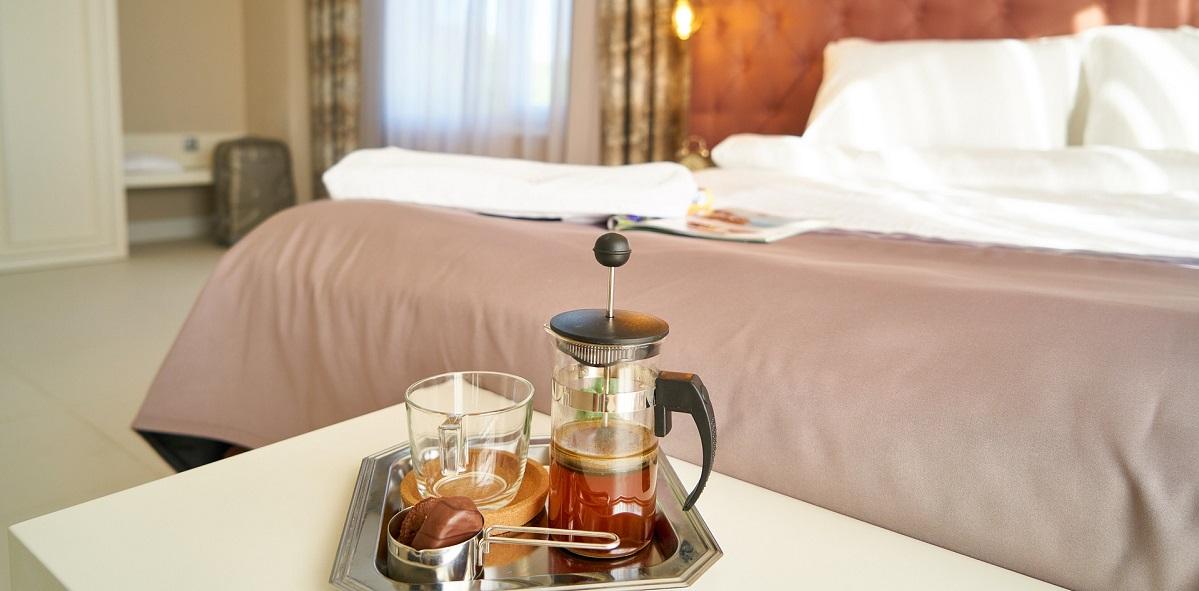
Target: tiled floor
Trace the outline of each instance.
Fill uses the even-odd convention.
[[[128,427],[151,381],[200,290],[224,250],[206,242],[184,242],[136,247],[126,262],[0,275],[0,529],[0,591],[9,589],[6,527],[18,522],[170,474],[172,470]]]

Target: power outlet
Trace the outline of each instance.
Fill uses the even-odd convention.
[[[199,144],[198,139],[194,136],[186,136],[184,139],[183,148],[185,152],[195,152],[199,150]]]

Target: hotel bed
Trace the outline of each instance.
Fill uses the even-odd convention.
[[[661,366],[699,370],[710,390],[720,429],[717,471],[1033,576],[1077,588],[1188,588],[1196,581],[1196,500],[1199,496],[1199,271],[1158,262],[830,233],[805,235],[768,245],[720,243],[640,232],[631,236],[635,254],[620,276],[621,305],[662,316],[672,328]],[[426,375],[466,368],[506,370],[532,379],[537,387],[536,408],[547,412],[551,348],[541,327],[556,311],[599,305],[604,279],[588,252],[599,230],[586,225],[504,219],[379,201],[315,202],[281,213],[234,247],[216,268],[155,381],[135,425],[142,432],[187,434],[253,448],[399,402],[406,385]],[[700,456],[684,436],[663,441],[667,452],[695,462]]]
[[[694,175],[723,204],[833,220],[834,228],[763,245],[707,241],[645,232],[629,234],[635,254],[620,276],[620,304],[666,318],[672,328],[661,366],[697,370],[709,387],[721,431],[716,468],[721,472],[1031,576],[1077,589],[1191,589],[1199,587],[1199,219],[1199,155],[1184,151],[1065,147],[1047,150],[815,147],[798,138],[739,136],[716,151],[723,167]],[[556,311],[600,305],[604,276],[588,252],[600,228],[586,224],[509,219],[409,203],[349,199],[312,203],[280,213],[245,238],[221,260],[163,365],[133,426],[180,468],[232,446],[257,447],[401,401],[405,386],[421,377],[454,369],[496,369],[520,374],[535,382],[537,409],[547,411],[552,350],[541,327]],[[1007,3],[1004,25],[988,29],[953,2],[921,15],[930,28],[906,34],[854,16],[871,2],[847,2],[835,32],[819,27],[821,42],[849,35],[991,37],[1061,33],[1065,3]],[[798,131],[789,118],[761,118],[764,110],[716,113],[698,77],[741,67],[698,44],[693,127],[714,141],[739,130],[770,134]],[[826,18],[827,3],[733,3],[708,15],[726,47],[799,16]],[[696,437],[665,439],[667,453],[697,461]],[[783,93],[806,113],[816,93],[805,69],[795,80],[810,93]],[[734,9],[747,6],[759,17],[750,29]],[[1136,18],[1164,19],[1156,8]]]

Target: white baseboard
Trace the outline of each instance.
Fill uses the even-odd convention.
[[[135,244],[205,237],[212,235],[213,221],[212,217],[180,217],[174,218],[134,221],[128,223],[128,239],[130,244]]]

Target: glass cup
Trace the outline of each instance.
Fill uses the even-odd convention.
[[[470,371],[448,373],[423,379],[409,386],[406,395],[407,418],[418,492],[423,497],[465,496],[472,499],[481,511],[502,508],[513,499],[521,485],[526,465],[532,415],[533,385],[525,378],[498,372]]]

